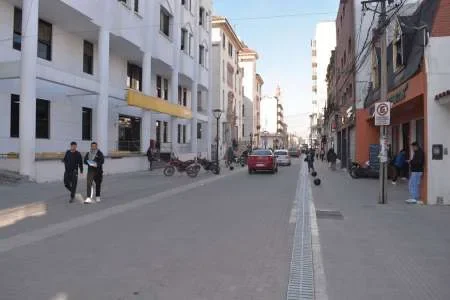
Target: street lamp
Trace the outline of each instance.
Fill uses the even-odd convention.
[[[221,117],[222,113],[222,110],[218,109],[214,109],[213,112],[213,114],[217,122],[216,133],[216,161],[218,167],[219,165],[219,121]],[[219,170],[221,169],[217,169]],[[219,172],[221,171],[217,171]]]
[[[249,135],[250,137],[250,151],[254,150],[253,149],[253,134],[251,131]]]

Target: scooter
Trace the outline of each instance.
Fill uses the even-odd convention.
[[[369,161],[367,161],[364,166],[363,166],[357,162],[353,162],[351,163],[352,165],[349,171],[351,177],[355,179],[362,178],[379,178],[379,170],[372,167],[370,165]]]

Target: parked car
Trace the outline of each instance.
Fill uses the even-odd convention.
[[[279,150],[275,150],[274,154],[277,160],[278,165],[283,166],[289,166],[291,165],[291,161],[288,150],[281,149]]]
[[[292,157],[296,157],[296,158],[300,157],[301,153],[299,149],[291,148],[289,151],[289,156]]]
[[[278,165],[277,160],[274,154],[271,150],[267,149],[262,149],[258,150],[253,150],[249,156],[247,161],[249,174],[258,171],[269,171],[273,174],[278,172]]]

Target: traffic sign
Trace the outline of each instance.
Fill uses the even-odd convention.
[[[390,117],[391,103],[389,102],[379,102],[375,104],[375,113],[374,111],[375,117],[375,126],[386,126],[390,125]]]

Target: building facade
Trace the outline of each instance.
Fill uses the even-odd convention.
[[[173,152],[182,157],[208,153],[212,144],[210,115],[211,103],[211,1],[205,0],[179,1],[133,0],[104,1],[100,2],[85,0],[52,1],[26,0],[20,1],[0,0],[1,23],[0,60],[0,101],[2,116],[0,130],[0,152],[19,159],[1,160],[0,167],[16,171],[38,181],[59,180],[63,169],[58,160],[72,140],[78,142],[81,151],[88,151],[91,141],[96,141],[108,158],[104,168],[106,173],[134,171],[146,168],[145,158],[140,154],[147,150],[152,139],[160,152],[169,154]]]
[[[261,126],[260,133],[260,143],[257,147],[266,148],[272,148],[274,149],[286,147],[288,142],[287,126],[284,120],[284,111],[283,100],[280,87],[277,87],[274,96],[266,96],[261,98],[260,105],[260,122]]]
[[[312,111],[310,115],[310,144],[314,147],[319,147],[323,136],[324,110],[327,100],[327,85],[326,80],[327,68],[330,60],[331,52],[336,47],[336,26],[334,21],[328,21],[326,22],[321,22],[316,25],[315,38],[311,41],[312,57],[312,92],[313,96],[312,101]]]
[[[243,124],[242,111],[243,100],[242,87],[243,72],[239,64],[239,53],[243,50],[244,45],[236,34],[231,25],[225,17],[214,16],[212,22],[212,71],[212,82],[213,108],[222,110],[222,115],[219,121],[219,156],[222,158],[226,150],[232,144],[233,140],[239,143],[242,137],[242,128]],[[213,139],[217,140],[215,131],[212,135]]]

